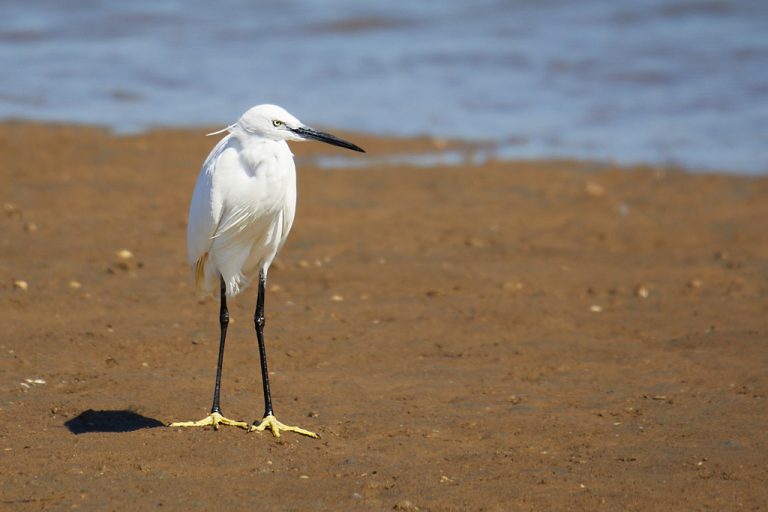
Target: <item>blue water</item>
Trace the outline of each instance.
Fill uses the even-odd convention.
[[[430,135],[496,142],[495,154],[504,158],[565,156],[633,163],[673,164],[696,170],[720,169],[740,173],[768,173],[768,2],[764,0],[594,0],[494,1],[444,0],[372,2],[342,0],[262,2],[252,1],[148,1],[43,0],[0,3],[0,117],[103,124],[123,133],[158,126],[225,125],[253,104],[267,102],[280,104],[309,124],[388,135]]]

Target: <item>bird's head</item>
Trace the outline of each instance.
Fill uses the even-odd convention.
[[[318,140],[330,144],[361,152],[365,152],[361,147],[327,133],[315,130],[305,125],[292,115],[278,105],[262,104],[253,107],[244,113],[237,122],[221,131],[228,131],[238,137],[246,138],[252,136],[278,141],[282,140],[291,141]]]

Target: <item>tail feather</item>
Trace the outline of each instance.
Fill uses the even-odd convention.
[[[205,266],[207,262],[208,258],[208,252],[206,252],[194,263],[195,280],[196,288],[200,289],[200,286],[204,283],[205,277]]]
[[[218,294],[219,286],[214,286],[214,282],[218,284],[218,280],[212,281],[210,275],[206,276],[206,266],[210,259],[209,253],[206,252],[194,263],[193,268],[195,276],[195,285],[198,292],[206,295],[210,293]],[[238,272],[229,277],[223,275],[226,285],[227,291],[227,295],[231,297],[236,295],[250,284],[248,279],[244,276],[242,272]]]

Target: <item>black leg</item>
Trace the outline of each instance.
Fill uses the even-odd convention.
[[[262,270],[259,275],[258,292],[257,304],[254,316],[254,320],[258,341],[262,375],[263,390],[265,407],[264,417],[260,420],[255,420],[249,430],[263,431],[267,429],[271,430],[275,437],[280,437],[281,432],[289,431],[315,438],[320,438],[317,434],[299,427],[282,424],[274,416],[271,398],[266,357],[266,352],[263,332],[265,324],[264,309],[266,274]]]
[[[220,279],[221,292],[220,311],[220,324],[221,330],[219,351],[213,401],[211,412],[221,414],[220,401],[220,394],[222,371],[225,342],[227,329],[229,321],[229,315],[226,300],[226,286],[222,276]]]
[[[258,341],[261,367],[265,408],[264,417],[273,415],[273,411],[271,397],[268,374],[265,345],[263,331],[265,324],[264,307],[266,276],[262,270],[259,275],[258,294],[257,303],[254,318],[255,327]],[[259,423],[258,420],[253,423]]]

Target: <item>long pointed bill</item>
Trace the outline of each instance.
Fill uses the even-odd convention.
[[[300,127],[295,129],[291,128],[291,131],[305,139],[309,139],[316,140],[337,146],[360,152],[366,152],[362,148],[352,143],[330,134],[312,129],[308,127]]]

